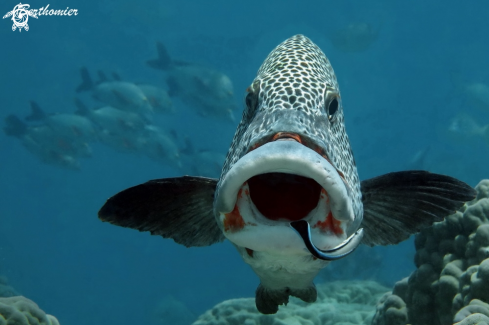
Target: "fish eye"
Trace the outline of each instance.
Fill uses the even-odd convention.
[[[330,122],[333,122],[339,107],[339,104],[338,100],[339,96],[337,93],[329,92],[327,91],[325,95],[326,101],[325,99],[326,104],[325,106],[327,115]]]
[[[331,120],[337,111],[338,109],[338,101],[335,97],[329,104],[328,111],[328,118]]]
[[[252,113],[257,109],[258,103],[258,99],[259,83],[255,83],[246,89],[247,93],[245,100],[245,103],[249,111]]]

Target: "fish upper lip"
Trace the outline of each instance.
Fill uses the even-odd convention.
[[[335,219],[353,223],[354,215],[352,204],[347,187],[337,170],[329,161],[313,150],[295,141],[273,141],[265,144],[249,152],[236,162],[223,179],[217,195],[214,211],[215,215],[230,213],[235,207],[239,190],[247,180],[256,175],[275,172],[299,175],[313,179],[327,192],[330,198],[330,206]]]
[[[329,162],[329,164],[333,165],[330,158],[322,147],[313,140],[306,137],[293,132],[281,131],[265,137],[251,144],[248,149],[247,153],[248,153],[260,147],[265,144],[275,141],[295,141],[309,148],[317,153]],[[348,192],[351,192],[351,188],[343,173],[335,167],[333,166],[345,184]]]
[[[296,141],[302,144],[302,139],[299,135],[295,133],[285,132],[278,132],[272,137],[271,141],[284,140],[291,140]]]

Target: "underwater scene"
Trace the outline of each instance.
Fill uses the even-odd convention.
[[[34,0],[27,3],[3,0],[0,27],[0,124],[0,324],[84,325],[88,324],[215,325],[408,325],[489,324],[489,149],[488,2],[422,1],[272,1]]]

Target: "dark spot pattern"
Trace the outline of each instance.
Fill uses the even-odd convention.
[[[353,205],[356,218],[361,218],[363,214],[363,208],[361,202],[360,183],[353,155],[345,128],[343,110],[339,88],[335,74],[329,61],[320,48],[304,35],[295,35],[277,46],[267,57],[258,71],[257,76],[250,87],[253,92],[257,93],[258,102],[254,111],[245,106],[242,119],[237,129],[227,156],[218,185],[218,190],[223,177],[236,162],[255,144],[278,132],[290,132],[299,134],[324,151],[336,169],[344,175]],[[338,108],[333,122],[329,121],[325,107],[325,97],[326,91],[331,91],[338,94]]]

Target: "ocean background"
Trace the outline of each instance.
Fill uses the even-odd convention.
[[[487,64],[489,55],[487,2],[428,1],[254,1],[238,2],[217,0],[205,1],[103,0],[99,1],[59,0],[31,0],[31,9],[48,5],[53,9],[76,8],[80,14],[71,17],[45,16],[29,20],[30,31],[13,32],[11,19],[0,20],[0,118],[13,113],[22,117],[29,113],[29,100],[35,100],[47,112],[69,113],[74,111],[75,89],[80,82],[79,69],[84,65],[92,71],[118,72],[126,81],[151,83],[166,88],[165,73],[151,69],[144,62],[156,56],[155,41],[162,41],[174,58],[211,67],[228,75],[234,84],[238,120],[241,115],[245,92],[268,53],[286,38],[299,33],[309,37],[325,52],[334,67],[341,90],[347,130],[362,180],[392,171],[419,168],[456,177],[474,186],[483,178],[488,178],[489,144],[481,137],[459,137],[448,130],[456,115],[464,112],[482,126],[489,124],[489,107],[477,107],[462,86],[476,82],[489,84]],[[121,153],[98,143],[92,143],[93,158],[82,159],[81,171],[72,171],[41,163],[14,138],[0,133],[0,272],[18,292],[34,301],[46,312],[56,316],[62,325],[103,324],[165,324],[156,320],[155,314],[162,302],[174,299],[185,305],[195,317],[227,298],[253,297],[259,279],[241,259],[229,242],[201,248],[186,248],[167,239],[103,223],[97,217],[97,212],[107,198],[124,189],[152,179],[180,176],[183,172],[139,155]],[[316,281],[343,279],[373,279],[389,287],[414,271],[414,247],[412,238],[398,246],[367,249],[331,265],[320,274]],[[226,153],[237,124],[199,115],[176,97],[174,115],[159,115],[154,124],[174,131],[181,137],[188,136],[196,148]],[[366,50],[345,53],[331,43],[331,35],[352,23],[366,23],[379,31],[378,36]],[[18,3],[5,0],[0,3],[2,16]],[[426,158],[421,163],[412,161],[418,153],[426,150]]]

